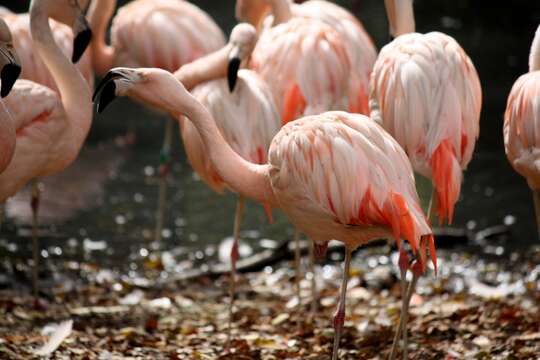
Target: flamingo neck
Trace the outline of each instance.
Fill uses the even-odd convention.
[[[71,62],[63,53],[56,43],[49,25],[49,16],[48,5],[50,0],[33,0],[30,9],[30,27],[34,45],[37,52],[50,72],[57,86],[69,126],[72,131],[70,140],[77,144],[82,144],[88,133],[91,124],[92,112],[91,94],[88,86],[81,74]]]
[[[268,0],[271,7],[271,11],[274,17],[274,21],[273,25],[275,26],[288,21],[293,17],[292,12],[292,6],[289,0]]]
[[[114,59],[114,49],[105,42],[107,27],[113,15],[116,5],[116,0],[92,0],[90,8],[88,12],[88,17],[90,25],[94,34],[91,46],[93,66],[95,70],[99,75],[103,75],[113,67]]]
[[[231,189],[240,195],[261,202],[268,203],[275,205],[276,203],[270,183],[269,176],[269,165],[261,165],[250,163],[237,154],[224,139],[216,125],[215,121],[209,111],[192,96],[187,93],[187,99],[183,97],[175,102],[177,119],[181,115],[185,115],[195,125],[208,152],[208,156],[215,167],[218,173]]]
[[[413,0],[385,0],[387,11],[390,24],[390,31],[393,36],[397,37],[401,35],[415,32],[415,23],[413,5]]]
[[[531,48],[531,50],[529,60],[529,69],[531,72],[534,71],[539,71],[540,69],[540,25],[537,29]]]
[[[229,56],[231,49],[231,45],[229,44],[218,50],[190,63],[184,65],[173,74],[184,86],[189,92],[196,86],[202,83],[212,80],[226,77],[227,73]]]

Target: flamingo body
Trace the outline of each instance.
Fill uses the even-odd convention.
[[[370,101],[371,117],[382,125],[403,147],[410,159],[415,171],[433,180],[437,196],[439,219],[452,221],[454,207],[459,196],[462,179],[462,170],[466,168],[471,159],[476,141],[479,134],[479,122],[482,96],[479,78],[472,62],[455,40],[447,35],[437,32],[432,32],[424,35],[416,33],[402,34],[382,49],[372,72]]]
[[[342,36],[345,41],[345,46],[350,64],[348,95],[348,111],[356,113],[369,114],[369,78],[377,56],[377,52],[373,42],[358,19],[348,11],[342,7],[328,1],[318,0],[312,0],[299,4],[292,4],[291,10],[295,17],[305,18],[319,20],[330,26]],[[264,30],[269,29],[272,25],[274,17],[270,16],[264,21]]]
[[[0,16],[3,16],[9,27],[13,36],[14,47],[18,53],[21,61],[22,67],[21,79],[27,79],[43,85],[54,90],[58,89],[51,74],[41,59],[36,53],[34,49],[33,42],[30,30],[30,20],[28,14],[14,14],[4,15],[0,11]],[[73,35],[72,30],[67,26],[50,18],[49,23],[54,36],[55,41],[66,56],[70,57],[73,51]],[[94,82],[94,74],[92,66],[90,52],[86,52],[76,65],[79,70],[90,87],[93,88]]]
[[[27,183],[34,178],[48,176],[61,171],[74,161],[79,152],[91,122],[91,113],[88,107],[83,123],[69,124],[60,98],[57,92],[47,87],[28,80],[18,80],[11,93],[4,101],[12,116],[13,124],[16,130],[16,147],[12,162],[0,175],[0,202],[14,195]],[[79,136],[72,137],[73,132],[84,134],[79,140]],[[75,129],[78,125],[82,128]]]
[[[348,107],[347,90],[351,66],[347,54],[347,50],[340,34],[324,23],[313,19],[293,18],[288,21],[278,25],[262,33],[252,55],[252,68],[261,75],[262,79],[269,84],[273,94],[284,124],[303,115],[319,113],[330,110],[344,110]]]
[[[111,30],[111,47],[114,51],[114,58],[110,67],[120,66],[137,67],[156,67],[173,72],[183,65],[220,48],[225,44],[225,39],[221,30],[207,14],[194,5],[182,0],[135,0],[120,8],[112,23]],[[109,70],[108,68],[97,72],[103,72]]]
[[[238,77],[238,82],[234,92],[230,93],[225,79],[219,79],[206,82],[195,87],[192,91],[193,96],[205,106],[212,115],[223,137],[235,152],[251,163],[260,164],[267,164],[267,151],[274,136],[280,129],[280,119],[272,98],[272,93],[266,84],[261,80],[257,74],[249,70],[240,70]],[[222,192],[226,185],[210,161],[199,133],[191,121],[181,120],[181,134],[187,156],[193,168],[203,181],[215,191]]]
[[[432,233],[420,207],[411,166],[403,150],[382,128],[365,116],[340,112],[328,112],[319,115],[306,117],[285,125],[274,139],[269,151],[270,177],[271,185],[280,207],[294,224],[316,242],[325,242],[335,238],[344,242],[347,247],[355,248],[373,239],[390,237],[407,239],[413,248],[418,247],[420,236]]]
[[[526,179],[531,189],[536,190],[540,189],[540,71],[533,71],[520,77],[513,86],[509,96],[505,114],[504,129],[504,138],[506,153],[509,160],[514,169]]]

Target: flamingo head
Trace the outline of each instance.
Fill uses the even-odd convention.
[[[111,70],[107,73],[97,87],[93,97],[93,102],[97,103],[97,107],[98,113],[102,113],[107,106],[117,97],[128,96],[148,105],[177,116],[177,112],[178,106],[183,100],[189,94],[185,88],[171,73],[161,69],[155,68],[123,68],[119,67]]]
[[[0,93],[0,97],[6,97],[9,93],[21,72],[21,67],[19,58],[13,46],[11,33],[5,22],[0,17],[0,78],[1,84]]]
[[[248,62],[257,42],[258,38],[256,30],[252,25],[246,23],[242,23],[235,26],[230,36],[229,45],[231,49],[229,55],[228,73],[227,75],[229,88],[231,92],[233,92],[238,78],[238,72],[242,64],[247,65]]]

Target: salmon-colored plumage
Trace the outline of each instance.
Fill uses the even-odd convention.
[[[340,6],[331,2],[322,0],[312,0],[297,4],[292,4],[292,12],[294,16],[319,20],[330,26],[342,36],[345,42],[345,46],[350,64],[349,82],[348,91],[348,111],[354,113],[369,114],[369,79],[377,54],[377,52],[372,40],[358,19],[347,10]],[[267,27],[271,26],[273,20],[271,17],[265,21]]]
[[[381,128],[367,117],[343,112],[330,112],[315,116],[308,116],[285,125],[273,141],[269,153],[270,175],[272,188],[281,208],[296,226],[313,240],[319,242],[337,239],[354,248],[376,238],[394,237],[398,241],[403,238],[409,241],[413,249],[417,249],[421,235],[431,235],[431,230],[419,205],[412,169],[406,155],[398,144]]]
[[[21,62],[22,72],[20,78],[30,80],[54,90],[57,90],[57,86],[50,72],[36,52],[34,47],[30,30],[30,19],[28,14],[16,14],[2,15],[8,25],[12,33],[14,46],[19,55]],[[54,37],[56,43],[61,49],[64,55],[70,58],[73,51],[73,33],[70,27],[51,19],[49,21]],[[94,82],[94,73],[91,60],[90,51],[87,51],[78,62],[76,66],[90,87],[93,88]]]
[[[114,10],[116,4],[116,0],[93,0],[92,8],[89,16],[90,22],[96,35],[93,45],[93,59],[96,72],[102,74],[115,66],[142,67],[157,67],[173,72],[183,65],[220,48],[225,44],[225,39],[221,30],[207,14],[191,3],[181,0],[138,0],[132,1],[119,9],[112,22],[111,29],[111,46],[105,45],[105,36],[107,24]]]
[[[525,177],[530,188],[535,191],[540,190],[540,26],[536,33],[531,51],[530,60],[530,72],[520,77],[513,86],[509,96],[504,119],[504,138],[506,154],[511,164],[518,173]]]
[[[53,174],[62,170],[75,160],[83,144],[89,130],[92,118],[92,107],[89,87],[79,71],[64,54],[63,50],[53,44],[54,39],[48,14],[43,8],[59,12],[62,6],[68,6],[67,1],[47,0],[35,0],[32,4],[30,16],[36,24],[33,30],[41,34],[38,38],[34,32],[34,43],[40,45],[33,48],[33,54],[41,59],[53,75],[53,88],[28,80],[18,80],[9,95],[2,101],[12,116],[13,125],[17,132],[15,153],[10,164],[0,175],[0,203],[13,195],[28,182],[33,179]],[[83,17],[82,12],[76,15]],[[78,6],[73,5],[79,11]]]
[[[403,147],[410,159],[414,169],[422,175],[432,179],[437,195],[439,220],[452,221],[454,206],[459,197],[462,178],[462,170],[466,168],[471,159],[476,140],[479,134],[479,122],[481,103],[481,88],[477,73],[470,59],[454,39],[439,32],[424,34],[413,33],[401,35],[382,49],[375,64],[371,80],[370,106],[372,118],[380,123]]]
[[[262,33],[252,56],[252,68],[261,75],[262,79],[269,84],[284,123],[307,114],[315,114],[330,110],[345,110],[348,106],[347,90],[351,66],[347,53],[347,49],[342,36],[328,25],[320,21],[303,18],[293,18],[288,21],[278,25]]]

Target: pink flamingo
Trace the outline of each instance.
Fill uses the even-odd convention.
[[[189,2],[181,0],[135,0],[120,8],[112,21],[110,46],[106,44],[105,38],[107,27],[116,7],[116,0],[93,0],[89,10],[89,21],[96,35],[92,44],[92,57],[95,70],[101,76],[115,66],[142,67],[158,67],[173,73],[183,65],[209,53],[217,50],[225,45],[224,35],[220,29],[206,13]],[[155,241],[160,241],[163,227],[167,194],[167,176],[170,170],[170,151],[173,138],[173,120],[166,122],[164,141],[160,156],[158,209],[156,213]]]
[[[431,179],[434,187],[432,198],[436,198],[438,216],[441,223],[446,219],[451,223],[455,204],[459,197],[463,171],[471,160],[476,140],[479,134],[479,122],[481,103],[481,88],[477,73],[470,59],[454,39],[442,33],[434,32],[423,35],[414,32],[415,27],[412,0],[386,0],[391,35],[397,38],[382,49],[376,62],[371,77],[371,92],[370,97],[371,117],[378,122],[403,146],[416,172]],[[407,335],[404,331],[404,358],[407,358]],[[408,268],[402,267],[402,279]],[[434,207],[430,206],[430,219],[433,214]],[[394,346],[391,358],[396,356]],[[413,278],[412,287],[417,280]],[[403,294],[407,291],[402,287]]]
[[[9,29],[4,20],[0,17],[0,98],[6,97],[10,92],[21,71],[20,63],[17,52],[13,47],[12,37]],[[13,157],[15,146],[15,129],[9,112],[0,99],[0,173],[7,167]]]
[[[532,45],[529,60],[529,73],[521,76],[513,86],[509,96],[505,114],[504,129],[504,138],[506,154],[513,168],[526,179],[532,191],[535,208],[539,234],[540,234],[540,168],[539,163],[540,145],[540,100],[540,25],[536,32]]]
[[[254,71],[242,70],[236,75],[238,68],[234,65],[229,68],[229,63],[240,65],[247,62],[257,40],[256,30],[250,24],[239,24],[232,31],[229,44],[217,51],[183,66],[175,72],[175,76],[212,115],[219,130],[233,150],[243,158],[252,163],[263,164],[267,162],[266,155],[271,141],[280,128],[280,119],[272,98],[272,92]],[[197,130],[190,121],[180,118],[181,134],[188,159],[194,170],[207,185],[220,194],[228,188],[228,184],[222,179],[208,157],[206,148]],[[231,301],[229,307],[229,336],[230,332],[234,297],[239,234],[245,199],[239,195],[234,222],[234,239],[231,251]],[[107,106],[102,101],[99,106]],[[229,91],[235,87],[235,92]]]
[[[52,75],[58,91],[28,80],[17,80],[10,95],[3,101],[13,117],[16,133],[16,147],[13,159],[6,169],[0,175],[0,203],[15,194],[20,188],[33,179],[50,175],[61,171],[74,161],[77,156],[90,128],[92,116],[90,89],[79,71],[68,59],[55,41],[49,22],[49,17],[53,15],[60,21],[71,24],[81,24],[75,38],[75,48],[82,53],[90,40],[87,36],[90,32],[82,11],[76,2],[68,0],[33,0],[30,6],[30,27],[35,51],[41,58]],[[38,250],[36,225],[37,219],[37,204],[33,200],[32,205],[34,216],[34,271],[33,276],[34,294],[37,294],[37,274]]]
[[[236,10],[237,16],[260,26],[268,9],[272,10],[273,17],[268,20],[253,54],[251,65],[271,87],[284,124],[303,115],[316,114],[331,110],[360,110],[355,104],[359,98],[367,114],[367,75],[370,71],[375,57],[375,50],[364,42],[365,34],[359,23],[343,9],[324,2],[316,2],[299,6],[291,4],[289,0],[238,0]],[[297,297],[300,301],[300,257],[299,232],[295,230],[294,238],[295,244],[296,289]],[[311,303],[312,315],[316,311],[317,303],[314,260],[314,249],[310,246],[310,271],[312,275],[311,287],[312,295]],[[364,57],[358,53],[368,48]],[[359,94],[359,87],[363,88]]]
[[[408,155],[415,170],[422,175],[432,179],[436,194],[438,216],[441,222],[447,219],[451,224],[455,205],[459,196],[462,179],[462,170],[466,168],[471,159],[479,132],[479,121],[482,98],[480,83],[477,73],[470,59],[454,39],[442,33],[434,32],[423,35],[414,32],[415,25],[411,0],[386,0],[391,26],[391,33],[397,38],[382,49],[372,72],[370,105],[372,118],[382,124],[396,139],[403,147]]]
[[[337,359],[340,338],[343,328],[345,312],[345,297],[352,251],[359,246],[377,238],[393,236],[401,247],[401,237],[408,241],[415,252],[419,248],[420,261],[418,271],[426,264],[426,246],[429,245],[434,265],[436,258],[431,228],[420,207],[411,166],[404,151],[380,126],[363,115],[340,112],[329,112],[296,120],[284,126],[274,138],[269,149],[267,164],[253,164],[236,153],[223,137],[210,112],[186,90],[180,82],[168,72],[158,69],[139,69],[117,68],[110,71],[98,88],[95,97],[101,110],[117,96],[128,96],[159,107],[178,119],[184,115],[191,121],[199,133],[208,155],[219,176],[235,191],[242,196],[282,209],[296,227],[308,235],[313,241],[322,246],[332,239],[340,239],[346,246],[345,266],[339,304],[334,320],[336,333],[332,359]]]
[[[241,20],[249,22],[264,32],[274,25],[274,16],[267,16],[267,14],[277,14],[278,23],[286,21],[288,7],[294,17],[306,18],[319,20],[330,26],[340,34],[345,41],[345,45],[350,64],[348,95],[348,111],[365,114],[369,114],[369,77],[377,55],[376,49],[371,39],[358,19],[344,8],[328,1],[318,0],[311,0],[298,4],[294,4],[289,0],[236,0],[236,17]]]
[[[40,57],[35,55],[34,47],[31,34],[29,14],[15,14],[6,9],[0,13],[0,15],[6,22],[12,33],[14,46],[20,57],[22,68],[21,78],[33,81],[56,91],[58,90],[51,74]],[[71,56],[73,61],[91,88],[93,88],[94,82],[94,73],[92,67],[90,52],[84,53],[86,46],[80,39],[75,42],[74,34],[78,34],[85,37],[89,40],[89,33],[81,33],[81,28],[87,25],[78,23],[67,25],[53,19],[60,18],[61,14],[58,17],[53,14],[50,24],[55,41],[66,56]],[[74,48],[75,43],[79,44],[79,48]]]

